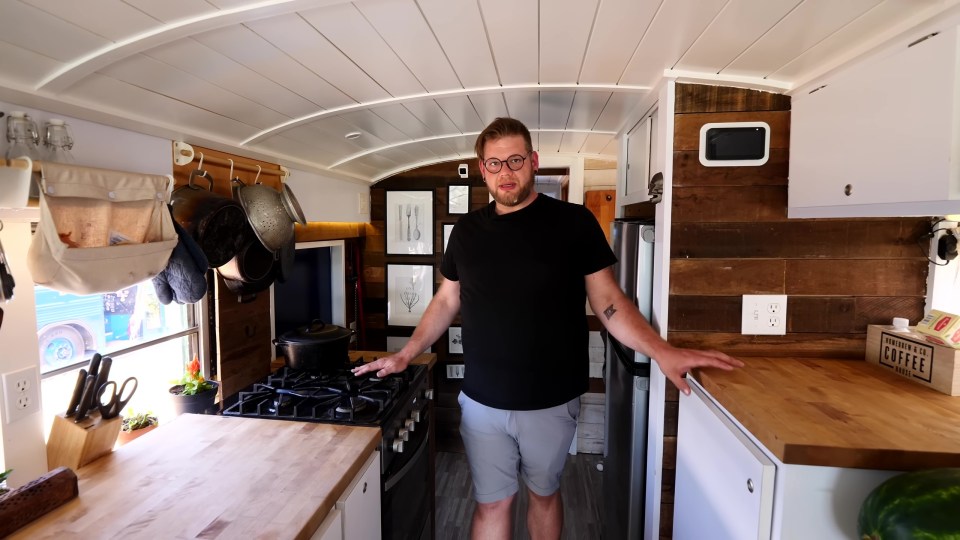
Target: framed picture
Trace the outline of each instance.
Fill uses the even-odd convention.
[[[448,214],[465,214],[469,211],[470,189],[470,185],[448,185]]]
[[[387,346],[387,352],[395,353],[400,351],[406,344],[409,341],[410,337],[396,336],[387,336],[386,340]],[[424,352],[432,352],[432,347],[428,347]]]
[[[433,265],[388,264],[386,273],[387,293],[387,324],[394,326],[416,326],[433,296]]]
[[[442,228],[443,230],[443,252],[446,252],[448,242],[454,226],[454,224],[443,224]]]
[[[451,326],[448,331],[448,352],[451,354],[463,354],[462,328],[458,326]]]
[[[386,253],[397,255],[430,255],[434,253],[433,191],[386,191]]]

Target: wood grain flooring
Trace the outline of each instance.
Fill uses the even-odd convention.
[[[596,539],[601,537],[602,473],[596,466],[602,461],[602,456],[594,454],[578,454],[567,459],[561,482],[561,490],[564,507],[565,523],[562,538],[571,540]],[[469,469],[465,454],[438,451],[436,463],[436,540],[465,540],[470,538],[470,525],[475,505],[472,495],[472,487]],[[521,489],[514,506],[514,540],[524,540],[530,538],[526,525],[527,493],[521,482]]]

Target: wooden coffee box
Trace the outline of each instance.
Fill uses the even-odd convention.
[[[912,330],[906,331],[895,330],[893,326],[868,325],[868,331],[866,349],[866,361],[898,374],[915,382],[952,396],[960,395],[960,349],[930,343],[920,334]]]

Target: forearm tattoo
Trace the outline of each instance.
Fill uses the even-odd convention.
[[[609,307],[604,310],[604,314],[609,321],[612,317],[617,311],[613,304],[612,303]]]

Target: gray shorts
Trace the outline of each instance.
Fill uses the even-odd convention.
[[[464,443],[473,481],[475,500],[480,503],[489,503],[501,500],[514,494],[519,490],[518,472],[531,492],[541,496],[550,496],[559,489],[561,476],[569,449],[576,430],[580,406],[579,396],[565,404],[546,409],[527,411],[513,411],[490,408],[473,400],[461,392],[458,398],[462,412],[460,431]]]

